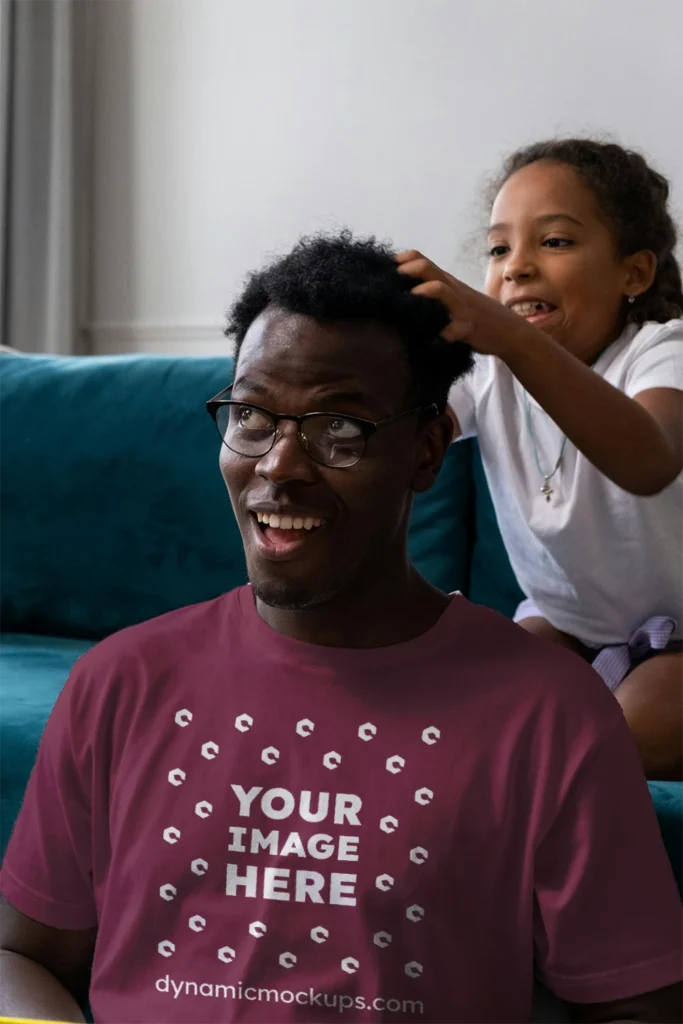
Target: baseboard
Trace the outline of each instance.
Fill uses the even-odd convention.
[[[91,324],[85,331],[89,353],[95,355],[143,353],[161,355],[201,356],[226,356],[231,353],[232,343],[223,336],[224,324],[100,324]]]

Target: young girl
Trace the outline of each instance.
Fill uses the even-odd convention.
[[[616,145],[584,140],[557,140],[534,145],[514,153],[507,161],[492,204],[486,296],[471,289],[412,250],[398,256],[399,270],[423,281],[414,292],[442,300],[452,316],[444,337],[469,342],[477,353],[475,371],[452,389],[451,402],[458,436],[478,435],[482,458],[502,534],[516,576],[526,596],[515,617],[522,627],[588,657],[617,696],[635,737],[649,778],[681,778],[683,577],[681,555],[683,524],[683,303],[680,271],[674,255],[676,231],[667,207],[668,183],[639,156]]]

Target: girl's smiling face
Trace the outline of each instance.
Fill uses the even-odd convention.
[[[534,323],[584,362],[591,363],[619,335],[624,323],[624,303],[627,296],[645,291],[651,283],[657,263],[652,253],[642,252],[621,258],[609,224],[601,212],[594,194],[573,168],[559,162],[540,160],[514,173],[501,188],[493,204],[489,234],[489,260],[485,292]]]

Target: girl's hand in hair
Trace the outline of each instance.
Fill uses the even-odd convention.
[[[498,356],[505,360],[517,350],[530,331],[535,338],[540,329],[529,324],[517,314],[495,300],[461,282],[415,250],[407,250],[395,256],[399,272],[423,282],[412,289],[412,293],[439,300],[446,308],[450,316],[450,322],[440,334],[445,340],[467,342],[476,352]]]

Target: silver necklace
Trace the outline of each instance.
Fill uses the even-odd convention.
[[[549,503],[554,490],[550,482],[558,471],[562,463],[568,436],[564,435],[560,450],[560,452],[554,467],[548,474],[541,468],[537,445],[531,421],[531,408],[526,390],[522,388],[522,393],[525,412],[525,416],[527,428],[532,444],[535,461],[539,472],[544,481],[540,491],[545,497],[547,502]]]

